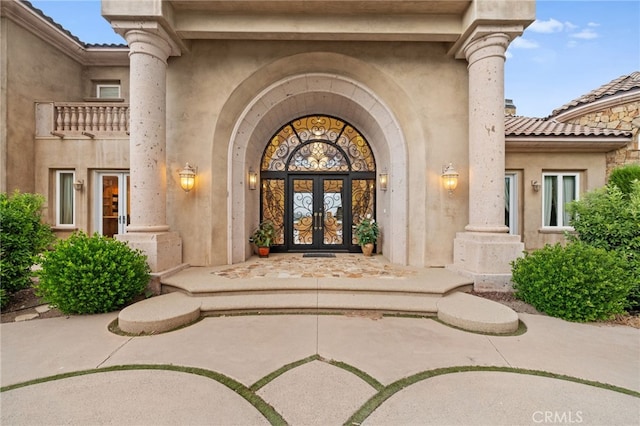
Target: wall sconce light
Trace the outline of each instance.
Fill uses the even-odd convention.
[[[83,187],[84,183],[84,180],[80,179],[77,179],[73,184],[74,189],[77,191],[81,191]]]
[[[443,166],[442,177],[444,187],[449,193],[450,196],[457,187],[459,174],[453,167],[451,162],[448,166]]]
[[[388,174],[386,170],[385,170],[380,174],[379,175],[379,182],[380,188],[382,191],[386,191],[388,186]]]
[[[532,180],[531,183],[531,185],[534,191],[537,192],[540,190],[541,186],[541,184],[536,180]]]
[[[179,172],[180,180],[180,184],[182,188],[185,192],[189,192],[195,185],[195,177],[198,169],[192,166],[187,162],[184,168]]]
[[[257,186],[258,178],[258,174],[251,169],[249,171],[249,189],[252,190],[256,190]]]

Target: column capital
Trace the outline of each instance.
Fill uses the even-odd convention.
[[[155,21],[111,21],[112,26],[116,32],[124,37],[128,44],[130,49],[129,56],[139,53],[150,55],[166,63],[168,56],[180,56],[182,52],[181,47],[161,25]]]
[[[465,59],[469,60],[471,54],[485,47],[494,46],[499,49],[504,43],[502,55],[504,57],[504,52],[512,40],[523,33],[524,29],[523,25],[478,25],[469,33],[467,37],[457,43],[457,48],[455,51],[455,57],[458,59]]]
[[[491,57],[498,57],[504,60],[506,59],[505,54],[511,38],[505,33],[490,33],[474,40],[464,46],[464,53],[468,63],[469,67],[479,60]]]

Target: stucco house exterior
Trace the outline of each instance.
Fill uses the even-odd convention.
[[[145,251],[154,274],[168,274],[184,265],[201,266],[241,263],[254,254],[248,238],[261,219],[274,220],[279,231],[275,251],[358,251],[352,229],[363,216],[375,216],[383,232],[376,250],[396,264],[424,267],[447,267],[473,278],[477,288],[502,288],[509,283],[510,263],[525,250],[560,240],[566,227],[562,203],[606,183],[607,162],[616,151],[632,148],[638,129],[591,127],[566,115],[576,108],[566,107],[545,120],[504,115],[504,55],[509,43],[535,19],[534,0],[366,1],[130,1],[102,0],[102,14],[129,45],[86,45],[24,1],[1,2],[2,96],[0,191],[42,192],[47,200],[46,217],[61,238],[77,229],[111,235]],[[459,172],[457,188],[444,189],[442,175],[449,163]],[[187,192],[181,187],[180,174],[187,162],[193,169],[196,184]]]

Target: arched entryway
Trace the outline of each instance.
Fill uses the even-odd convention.
[[[355,127],[342,119],[325,115],[307,115],[293,120],[281,127],[270,139],[261,158],[260,179],[261,220],[270,220],[275,226],[277,232],[273,251],[358,251],[359,247],[352,231],[354,226],[367,216],[375,218],[376,192],[376,164],[372,150],[367,141]]]
[[[242,87],[228,104],[232,113],[234,107],[242,108],[233,119],[233,127],[229,133],[228,158],[228,239],[228,263],[242,262],[253,254],[248,239],[260,219],[260,192],[251,190],[246,183],[251,173],[259,171],[262,156],[271,136],[294,118],[314,114],[322,114],[342,118],[359,130],[367,140],[375,157],[377,170],[388,172],[388,191],[382,191],[377,187],[375,200],[376,218],[382,227],[382,239],[378,249],[393,263],[406,264],[408,239],[407,222],[408,215],[407,188],[408,182],[407,149],[404,135],[396,118],[381,97],[362,83],[347,77],[334,74],[309,72],[285,77],[261,89],[254,87]],[[385,91],[395,86],[382,75],[378,75],[368,65],[344,56],[319,53],[303,55],[308,61],[295,56],[275,63],[266,70],[269,77],[273,73],[283,73],[287,66],[319,62],[340,63],[350,70],[361,70],[363,75],[378,77],[374,85],[395,103],[395,97],[402,98],[397,90],[391,94]],[[255,93],[250,100],[243,98],[248,93]],[[246,83],[259,81],[258,74]]]

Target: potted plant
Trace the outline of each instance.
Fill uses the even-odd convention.
[[[356,227],[355,234],[365,256],[371,256],[373,251],[374,245],[376,243],[379,236],[379,230],[378,223],[367,214],[367,217],[361,220],[359,224]]]
[[[253,243],[258,247],[258,253],[260,257],[268,257],[270,250],[270,248],[274,241],[276,236],[275,226],[269,221],[263,221],[253,233],[249,241]]]

